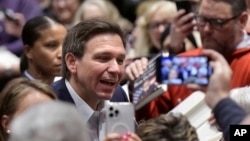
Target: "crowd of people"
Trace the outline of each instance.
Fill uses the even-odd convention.
[[[136,18],[126,17],[116,2],[109,0],[39,0],[30,2],[29,0],[1,0],[0,5],[0,53],[0,141],[7,141],[133,141],[167,140],[174,141],[184,140],[189,141],[195,141],[199,140],[196,130],[190,123],[185,115],[169,112],[194,92],[199,90],[205,92],[205,101],[212,110],[211,119],[217,122],[211,122],[211,126],[218,126],[223,134],[223,140],[230,141],[230,124],[250,124],[248,89],[250,82],[250,65],[248,61],[250,57],[250,40],[249,25],[248,0],[194,0],[189,4],[195,7],[192,12],[186,13],[185,9],[177,10],[176,2],[169,0],[150,0],[130,2],[137,6],[134,11]],[[106,127],[105,106],[107,102],[131,102],[134,81],[140,77],[147,68],[149,60],[159,53],[170,56],[207,56],[212,70],[210,78],[206,80],[207,85],[200,85],[193,83],[179,85],[183,78],[179,77],[177,68],[168,68],[170,62],[165,60],[164,64],[166,67],[162,69],[166,74],[166,79],[173,77],[173,84],[167,84],[167,89],[163,94],[156,98],[140,109],[135,112],[135,131],[128,131],[125,135],[118,132],[106,134]],[[203,81],[201,77],[196,81]],[[184,61],[183,66],[187,65]]]

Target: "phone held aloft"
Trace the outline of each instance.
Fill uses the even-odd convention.
[[[177,85],[179,85],[191,83],[202,85],[208,85],[209,79],[210,76],[212,72],[212,68],[209,64],[209,58],[206,56],[170,56],[168,57],[160,57],[157,63],[157,81],[162,84]]]
[[[113,133],[118,133],[122,135],[126,134],[128,132],[135,132],[135,123],[136,125],[134,118],[134,106],[132,103],[128,102],[109,102],[105,104],[105,108],[106,124],[106,134]]]
[[[192,4],[190,0],[177,0],[175,1],[176,5],[178,11],[182,9],[183,9],[187,12],[184,12],[187,14],[194,11],[193,10]]]

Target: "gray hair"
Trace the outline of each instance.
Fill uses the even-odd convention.
[[[79,113],[73,105],[67,103],[56,101],[51,102],[47,102],[40,104],[34,106],[30,108],[15,119],[13,121],[11,125],[11,132],[10,136],[9,141],[88,141],[89,139],[87,135],[87,131],[85,125],[80,117]]]
[[[231,90],[230,93],[230,97],[244,110],[249,114],[250,114],[250,88],[249,86],[245,86],[245,87],[236,88]]]

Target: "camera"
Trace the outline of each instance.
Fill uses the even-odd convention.
[[[106,130],[106,134],[113,133],[118,133],[122,135],[127,133],[128,132],[134,132],[135,130],[134,110],[134,106],[132,103],[128,102],[107,102],[105,106],[106,123],[107,127]]]
[[[160,84],[179,85],[191,83],[202,85],[208,85],[209,79],[210,76],[212,72],[212,68],[209,64],[209,58],[206,56],[171,56],[167,57],[160,57],[157,62],[157,80]]]

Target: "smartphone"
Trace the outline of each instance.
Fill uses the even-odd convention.
[[[113,133],[118,133],[122,135],[126,134],[128,132],[135,132],[135,126],[136,124],[134,116],[135,110],[134,111],[134,106],[132,103],[128,102],[109,102],[105,104],[105,108],[106,124],[106,134]]]
[[[167,57],[160,57],[157,62],[157,81],[161,84],[177,85],[181,85],[191,83],[193,83],[201,85],[208,85],[210,75],[212,74],[212,69],[210,65],[209,64],[209,58],[206,56],[171,56]]]
[[[177,9],[178,11],[182,9],[184,9],[186,12],[186,14],[192,12],[193,11],[192,6],[192,2],[191,4],[190,0],[178,0],[174,1],[176,2]]]
[[[187,13],[193,12],[192,2],[191,4],[190,0],[177,0],[175,1],[176,3],[177,9],[178,11],[182,9],[186,10],[185,11],[185,14],[183,15],[189,14]],[[193,22],[192,21],[193,19],[191,19],[186,22],[187,23]]]

